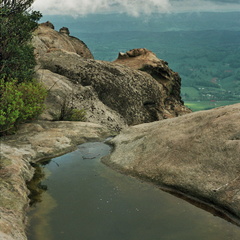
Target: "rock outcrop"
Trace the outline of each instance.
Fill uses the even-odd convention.
[[[64,27],[59,34],[47,25],[41,25],[35,33],[37,36],[33,42],[36,48],[38,63],[38,77],[45,85],[47,89],[50,89],[47,104],[48,108],[46,112],[42,115],[42,119],[46,119],[50,120],[54,119],[62,104],[66,97],[71,100],[71,108],[85,109],[87,121],[103,124],[114,130],[118,131],[128,125],[134,125],[146,122],[150,122],[178,116],[191,112],[188,108],[185,107],[181,99],[180,92],[181,79],[178,74],[172,71],[163,60],[158,59],[153,53],[145,49],[136,49],[126,53],[127,57],[123,57],[117,61],[113,62],[98,61],[86,56],[84,57],[71,49],[72,43],[68,46],[67,45],[60,49],[61,44],[56,44],[52,47],[51,42],[58,43],[64,37],[68,38],[68,32]],[[47,43],[49,50],[42,52],[42,45],[38,45],[39,39]]]
[[[174,190],[217,206],[222,210],[231,215],[231,218],[237,217],[239,225],[240,213],[240,108],[240,104],[236,104],[211,110],[192,113],[176,118],[150,123],[130,127],[110,141],[114,146],[114,150],[108,159],[103,160],[105,163],[123,172],[149,180],[163,187]]]
[[[46,69],[41,69],[37,71],[37,76],[49,91],[46,102],[47,108],[45,112],[41,116],[41,120],[55,120],[59,118],[64,101],[68,101],[70,107],[78,109],[84,109],[86,114],[86,121],[90,122],[103,124],[113,131],[119,132],[123,128],[127,126],[125,119],[116,111],[110,108],[101,101],[99,99],[97,92],[90,86],[83,86],[79,84],[69,81],[69,78],[52,72]]]
[[[156,121],[181,115],[190,112],[183,104],[180,99],[180,94],[176,96],[174,105],[169,105],[169,92],[164,85],[155,80],[150,74],[121,65],[107,62],[87,59],[82,59],[80,56],[60,51],[56,51],[48,53],[39,60],[41,64],[41,69],[46,69],[56,74],[66,77],[71,84],[73,83],[74,95],[79,97],[74,97],[73,105],[81,105],[81,102],[87,102],[93,97],[99,101],[118,116],[123,119],[123,122],[129,125],[134,125],[146,122]],[[91,112],[91,107],[95,109],[95,106],[89,102],[89,106],[83,103],[82,106],[93,116],[95,112]],[[87,88],[90,95],[87,100],[82,92],[86,92]],[[115,119],[110,119],[112,125],[114,125],[116,121]],[[116,125],[117,129],[122,128],[124,125]],[[99,121],[103,121],[103,119],[99,117]],[[105,112],[105,108],[101,110]]]
[[[42,57],[45,53],[52,51],[55,51],[60,49],[64,51],[75,53],[86,59],[93,59],[93,55],[92,54],[85,43],[77,38],[74,37],[69,35],[70,34],[69,29],[65,27],[61,28],[59,32],[58,32],[54,30],[54,26],[51,22],[47,22],[39,25],[39,27],[34,31],[33,36],[32,42],[35,48],[35,55],[37,60]]]
[[[34,173],[34,169],[31,165],[42,159],[55,157],[73,150],[76,145],[89,141],[96,140],[98,141],[103,139],[111,134],[105,127],[93,123],[73,122],[54,122],[41,121],[34,123],[24,124],[16,135],[7,137],[1,140],[0,163],[0,240],[26,240],[26,213],[28,208],[29,198],[28,199],[29,191],[27,188],[26,182],[30,181]]]
[[[176,110],[183,104],[180,93],[181,91],[181,79],[178,73],[175,72],[170,69],[167,62],[161,59],[158,59],[156,55],[152,52],[144,48],[135,49],[128,51],[125,53],[119,53],[119,57],[113,62],[120,64],[130,67],[134,69],[139,70],[146,72],[152,76],[159,83],[164,87],[166,97],[164,102],[165,106],[177,112],[180,110]]]

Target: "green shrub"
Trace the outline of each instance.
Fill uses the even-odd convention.
[[[42,113],[44,109],[44,101],[46,97],[47,91],[38,83],[34,81],[30,82],[17,84],[17,80],[13,80],[6,82],[2,79],[0,82],[0,135],[3,135],[13,133],[20,123],[23,123],[27,121],[32,120]]]
[[[16,81],[15,81],[4,83],[3,79],[1,79],[0,82],[0,134],[10,131],[14,126],[18,118],[19,118],[20,112],[23,107],[22,93],[19,91],[16,85]]]
[[[69,121],[84,121],[86,120],[85,115],[86,117],[86,113],[84,109],[79,109],[81,110],[77,109],[72,109]]]
[[[70,102],[69,97],[68,98],[66,97],[61,105],[60,112],[59,116],[58,117],[57,115],[55,120],[60,121],[84,121],[86,120],[85,115],[86,117],[86,113],[84,109],[77,109],[73,107],[73,102],[72,98]]]
[[[47,93],[46,89],[40,84],[36,81],[32,81],[32,82],[23,83],[19,84],[18,89],[21,93],[22,95],[23,107],[20,113],[20,119],[21,121],[30,120],[35,118],[44,111],[44,103]]]

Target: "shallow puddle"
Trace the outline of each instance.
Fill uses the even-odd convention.
[[[47,191],[42,193],[42,201],[34,206],[30,213],[31,223],[29,230],[29,240],[194,240],[240,240],[240,228],[226,221],[190,204],[183,200],[160,190],[151,184],[142,182],[137,179],[123,175],[107,167],[100,162],[100,158],[110,152],[110,146],[100,142],[82,144],[76,151],[54,159],[44,166],[46,177],[42,183],[47,186]]]

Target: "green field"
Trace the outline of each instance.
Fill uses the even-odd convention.
[[[195,88],[191,87],[182,87],[181,90],[181,94],[184,98],[184,99],[188,100],[186,99],[190,100],[189,99],[193,100],[194,99],[198,100],[200,97],[199,91]]]
[[[218,101],[214,102],[208,101],[186,101],[183,103],[193,111],[195,112],[196,111],[206,110],[216,108],[222,106],[231,105],[236,103],[240,103],[240,101]]]

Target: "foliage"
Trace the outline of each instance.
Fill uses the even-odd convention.
[[[0,9],[5,8],[10,10],[10,13],[14,14],[17,13],[22,12],[26,10],[31,6],[34,1],[35,0],[2,0],[0,4]]]
[[[38,203],[42,201],[42,193],[47,190],[47,185],[42,184],[42,182],[45,176],[43,169],[39,163],[32,163],[31,165],[35,168],[35,172],[33,177],[28,183],[27,181],[27,186],[30,191],[29,197],[30,201],[30,206],[33,206]]]
[[[20,120],[23,121],[32,119],[36,118],[39,114],[41,114],[44,108],[44,103],[47,93],[46,89],[39,83],[35,81],[30,82],[22,83],[18,85],[18,89],[21,93],[22,95],[22,99],[24,106],[21,111],[20,114]]]
[[[62,104],[61,105],[60,113],[59,116],[57,116],[56,120],[63,121],[84,121],[86,120],[85,115],[86,117],[86,113],[84,109],[77,109],[73,107],[73,102],[66,98],[65,98]]]
[[[24,83],[16,84],[17,80],[14,80],[6,82],[2,79],[0,81],[0,135],[11,133],[15,131],[19,124],[27,121],[32,120],[39,115],[43,111],[44,107],[44,102],[47,92],[40,84],[34,81]]]
[[[3,79],[1,79],[0,86],[0,134],[1,134],[8,131],[13,128],[15,123],[19,117],[20,113],[20,112],[23,107],[22,92],[18,91],[17,86],[15,83],[15,81],[4,83]]]
[[[30,12],[26,10],[33,4],[33,0],[6,0],[0,2],[0,22],[1,26],[0,39],[0,135],[3,135],[13,133],[19,124],[36,118],[44,109],[44,102],[47,92],[40,84],[33,80],[34,69],[35,65],[34,50],[30,43],[32,37],[32,33],[38,25],[37,22],[42,15],[38,12]]]
[[[32,36],[32,32],[38,27],[37,21],[41,18],[41,14],[35,11],[33,12],[22,11],[23,6],[15,7],[14,2],[18,2],[17,6],[22,2],[26,2],[26,7],[28,6],[27,2],[31,2],[29,1],[4,1],[5,5],[1,3],[0,14],[1,33],[0,36],[0,78],[6,81],[10,79],[16,79],[20,82],[26,81],[32,78],[34,72],[35,60],[33,50],[34,50],[30,43]],[[11,2],[9,4],[6,3]]]
[[[86,117],[86,113],[84,109],[72,109],[70,121],[84,121],[86,120],[85,115]]]

